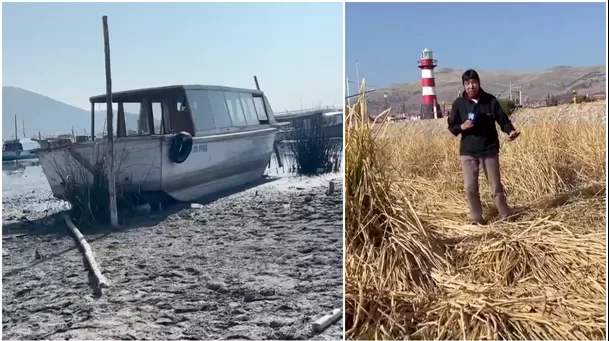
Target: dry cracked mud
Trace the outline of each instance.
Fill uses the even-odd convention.
[[[35,227],[29,226],[27,232],[3,229],[3,333],[3,339],[323,339],[342,339],[342,318],[321,334],[313,333],[311,327],[313,321],[343,304],[342,293],[342,184],[338,175],[333,178],[337,190],[331,195],[326,194],[328,179],[290,178],[261,185],[196,208],[186,208],[147,226],[127,228],[107,233],[83,231],[104,274],[112,283],[98,298],[89,286],[81,255],[76,249],[67,252],[75,243],[56,222],[55,233],[32,233]],[[42,230],[52,231],[45,224],[38,224]],[[43,259],[35,260],[35,253],[39,253]]]

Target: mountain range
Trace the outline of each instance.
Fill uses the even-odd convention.
[[[23,124],[28,137],[37,136],[39,131],[42,136],[70,133],[73,127],[77,134],[90,133],[90,112],[34,92],[12,86],[2,86],[2,139],[14,137],[15,115],[17,115],[18,135],[23,136]],[[545,99],[548,94],[554,96],[568,94],[574,89],[583,94],[604,93],[606,88],[606,66],[580,67],[558,66],[539,72],[529,73],[490,71],[478,70],[481,78],[481,85],[487,91],[501,98],[508,97],[510,81],[515,89],[512,96],[518,97],[518,90],[522,91],[523,100],[538,101]],[[388,105],[400,111],[405,106],[407,112],[414,113],[420,110],[421,96],[421,88],[420,79],[409,83],[395,84],[372,92],[367,95],[370,114],[380,113],[385,105],[385,94]],[[436,91],[439,102],[450,104],[461,89],[461,75],[464,70],[447,68],[442,68],[435,71]],[[96,111],[95,119],[97,134],[103,130],[106,117],[105,110]],[[134,129],[137,125],[137,115],[125,112],[127,129]]]
[[[523,101],[542,101],[549,95],[556,96],[565,94],[575,90],[582,94],[589,94],[604,93],[606,88],[606,66],[579,67],[557,66],[538,72],[510,72],[477,70],[480,76],[482,88],[500,98],[509,98],[510,81],[514,89],[513,94],[514,98],[518,98],[518,91],[522,92]],[[407,112],[415,113],[420,110],[421,98],[421,80],[400,84],[394,84],[385,88],[377,89],[367,95],[369,109],[372,114],[380,113],[385,105],[385,95],[387,95],[387,105],[400,110],[405,106]],[[441,68],[435,70],[434,74],[436,87],[436,93],[439,103],[451,104],[457,94],[462,91],[461,78],[464,69]]]
[[[76,134],[90,134],[90,111],[75,107],[40,94],[16,87],[3,86],[2,91],[2,140],[14,138],[15,132],[15,115],[17,119],[19,137],[23,137],[23,126],[25,126],[25,133],[27,137],[37,136],[39,132],[43,136],[65,134],[71,133],[73,125]],[[95,115],[96,132],[100,135],[105,126],[106,116],[106,110],[96,110]],[[137,125],[138,115],[125,112],[125,119],[127,128],[134,129]]]

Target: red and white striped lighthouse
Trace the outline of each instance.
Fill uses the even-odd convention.
[[[437,65],[437,61],[433,59],[433,51],[425,48],[421,53],[421,58],[418,62],[418,66],[421,70],[422,74],[422,94],[421,115],[421,119],[442,118],[442,113],[437,100],[435,89],[435,82],[433,70]]]

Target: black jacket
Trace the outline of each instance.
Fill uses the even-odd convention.
[[[457,136],[461,133],[460,155],[465,155],[477,157],[489,156],[499,153],[499,141],[495,123],[498,123],[504,133],[508,134],[515,129],[506,113],[502,109],[500,104],[496,97],[480,89],[477,103],[469,99],[465,92],[453,102],[451,113],[448,120],[448,128],[453,135]],[[468,119],[473,119],[473,127],[462,132],[460,125]]]

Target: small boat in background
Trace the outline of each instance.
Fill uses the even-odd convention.
[[[21,138],[18,139],[3,141],[2,160],[4,162],[13,161],[28,160],[37,159],[38,157],[33,151],[40,148],[40,144],[36,141],[30,138]]]
[[[38,141],[30,138],[25,137],[25,124],[23,123],[23,137],[19,139],[19,135],[17,125],[17,115],[14,116],[14,139],[3,141],[2,158],[2,162],[8,162],[26,160],[34,160],[39,158],[34,152],[34,150],[39,149],[40,145]]]

